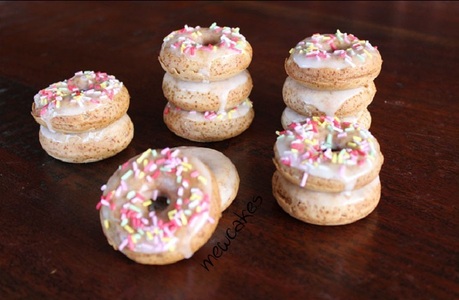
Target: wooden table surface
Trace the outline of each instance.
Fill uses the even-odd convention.
[[[455,2],[104,2],[7,2],[0,2],[0,294],[1,299],[375,299],[459,299],[459,79],[459,4]],[[375,81],[377,93],[369,107],[373,120],[370,130],[380,143],[385,159],[380,175],[382,186],[381,200],[375,211],[366,218],[350,225],[331,227],[321,227],[300,222],[282,211],[272,195],[271,186],[273,148],[283,109],[282,88],[286,75],[283,64],[291,48],[302,39],[315,33],[334,33],[336,29],[353,34],[378,46],[383,58],[382,71]],[[121,163],[149,148],[173,147],[182,145],[204,146],[221,151],[236,164],[241,180],[239,192],[234,202],[224,213],[211,239],[189,259],[167,266],[138,265],[110,247],[102,231],[96,206],[101,194],[100,188]],[[174,136],[163,123],[162,112],[166,102],[161,87],[164,72],[157,59],[164,36],[185,25],[206,27],[215,22],[223,26],[238,27],[253,47],[254,55],[249,70],[255,83],[251,94],[256,116],[250,128],[241,135],[222,142],[196,143]],[[130,115],[135,127],[134,139],[126,150],[111,158],[91,164],[68,164],[49,157],[38,142],[38,126],[29,113],[34,94],[50,84],[70,77],[79,70],[103,71],[114,75],[124,83],[131,93]],[[207,270],[202,263],[238,219],[244,225],[223,254]],[[247,214],[247,206],[255,197],[263,202],[253,214]]]

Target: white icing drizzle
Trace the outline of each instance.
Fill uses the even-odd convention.
[[[187,81],[181,80],[172,76],[167,72],[165,74],[163,80],[170,85],[176,90],[187,91],[193,93],[200,93],[204,94],[211,93],[219,98],[220,106],[218,112],[223,112],[226,106],[229,92],[246,83],[250,75],[247,69],[227,79],[219,81],[205,82],[197,82]]]
[[[341,107],[346,101],[359,94],[364,91],[365,87],[360,87],[351,89],[343,90],[319,90],[311,89],[301,84],[289,76],[288,76],[284,83],[284,89],[288,89],[296,91],[292,97],[297,97],[302,103],[311,105],[315,107],[326,115],[333,116]]]
[[[209,111],[204,112],[188,111],[181,109],[169,102],[167,104],[164,113],[167,114],[171,110],[178,111],[183,114],[185,114],[188,119],[199,122],[211,121],[215,119],[219,120],[232,119],[238,118],[246,115],[250,110],[253,106],[252,102],[248,98],[241,103],[241,104],[234,108],[226,111],[221,111],[217,112]]]

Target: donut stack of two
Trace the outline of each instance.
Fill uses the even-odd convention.
[[[127,89],[124,84],[113,76],[103,72],[81,71],[69,79],[54,83],[38,92],[34,97],[31,114],[40,126],[39,135],[40,144],[49,155],[61,161],[73,163],[85,163],[98,161],[112,156],[124,150],[132,140],[134,132],[133,124],[127,113],[130,101],[130,97]]]
[[[381,194],[381,186],[379,175],[384,159],[378,141],[367,129],[360,127],[357,123],[341,122],[336,117],[326,116],[316,116],[299,123],[290,123],[285,131],[278,132],[278,137],[274,146],[274,162],[276,170],[272,178],[272,189],[274,197],[283,210],[293,217],[307,223],[319,225],[342,225],[352,223],[364,218],[374,210],[379,202]]]
[[[313,116],[335,116],[346,122],[358,123],[366,129],[370,128],[371,122],[371,115],[367,108],[372,101],[376,92],[374,81],[381,71],[382,59],[377,47],[373,47],[368,40],[361,40],[351,34],[342,33],[338,29],[335,34],[315,34],[299,42],[295,47],[290,50],[290,54],[285,63],[285,69],[288,76],[283,84],[283,99],[287,107],[283,111],[281,119],[282,126],[286,128],[289,123],[302,121]]]
[[[249,96],[253,86],[252,79],[247,69],[252,59],[252,47],[243,35],[239,33],[239,28],[221,27],[214,23],[207,28],[185,26],[184,28],[172,32],[164,39],[159,56],[159,61],[162,67],[166,72],[163,79],[162,87],[164,95],[168,102],[163,112],[163,119],[168,128],[177,135],[192,141],[201,142],[211,142],[225,140],[236,136],[248,129],[254,117],[254,111]]]

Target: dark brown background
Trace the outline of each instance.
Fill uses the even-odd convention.
[[[459,148],[459,98],[459,3],[453,2],[342,2],[0,2],[0,298],[5,299],[227,299],[459,299]],[[284,106],[281,93],[286,75],[282,65],[291,47],[312,33],[334,33],[338,28],[378,46],[384,60],[381,74],[375,81],[378,91],[369,109],[373,118],[371,132],[377,137],[386,159],[381,172],[382,194],[380,204],[370,216],[351,225],[336,227],[322,227],[305,224],[290,217],[279,208],[271,193],[272,151]],[[217,149],[232,159],[240,174],[241,182],[237,198],[224,214],[212,238],[191,259],[167,266],[147,266],[134,263],[108,245],[101,229],[96,205],[101,194],[100,189],[120,163],[150,147],[157,148],[181,145],[198,145]],[[198,144],[180,138],[168,131],[162,120],[162,110],[165,104],[161,89],[163,72],[157,59],[163,37],[185,25],[207,27],[214,21],[223,26],[239,27],[254,48],[254,56],[249,69],[255,82],[251,97],[256,113],[252,126],[240,136],[218,143]],[[123,81],[131,93],[130,115],[135,125],[135,137],[128,148],[116,156],[97,163],[77,165],[60,162],[47,155],[38,142],[38,126],[30,115],[33,96],[51,83],[68,78],[80,70],[105,71]],[[200,265],[217,243],[225,240],[225,233],[255,196],[264,201],[217,262],[207,271]]]

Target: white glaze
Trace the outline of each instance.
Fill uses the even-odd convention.
[[[218,97],[220,104],[218,112],[223,112],[225,108],[227,103],[228,95],[231,91],[245,84],[249,78],[250,75],[247,69],[227,79],[219,81],[205,82],[199,82],[185,81],[171,76],[167,71],[164,76],[163,81],[170,85],[172,89],[181,91],[185,91],[193,93],[200,93],[205,94],[209,93]]]
[[[285,80],[283,88],[288,89],[295,91],[295,96],[292,97],[298,97],[298,100],[305,104],[311,105],[315,107],[326,115],[333,116],[341,107],[346,101],[359,94],[364,92],[365,87],[360,87],[351,89],[341,90],[319,90],[311,89],[301,84],[289,76]]]
[[[116,136],[116,135],[120,128],[124,128],[127,126],[124,124],[131,122],[130,117],[126,114],[119,119],[106,127],[98,130],[88,131],[81,133],[65,133],[53,131],[43,126],[40,126],[40,131],[42,135],[46,138],[59,143],[67,143],[71,142],[80,143],[96,142],[101,140],[108,136]]]
[[[189,111],[183,110],[168,102],[166,106],[165,113],[169,110],[179,111],[182,115],[183,113],[187,119],[197,122],[203,122],[210,121],[216,119],[222,120],[239,118],[248,114],[253,105],[251,101],[248,98],[239,105],[237,107],[227,111],[213,112],[204,112]]]

